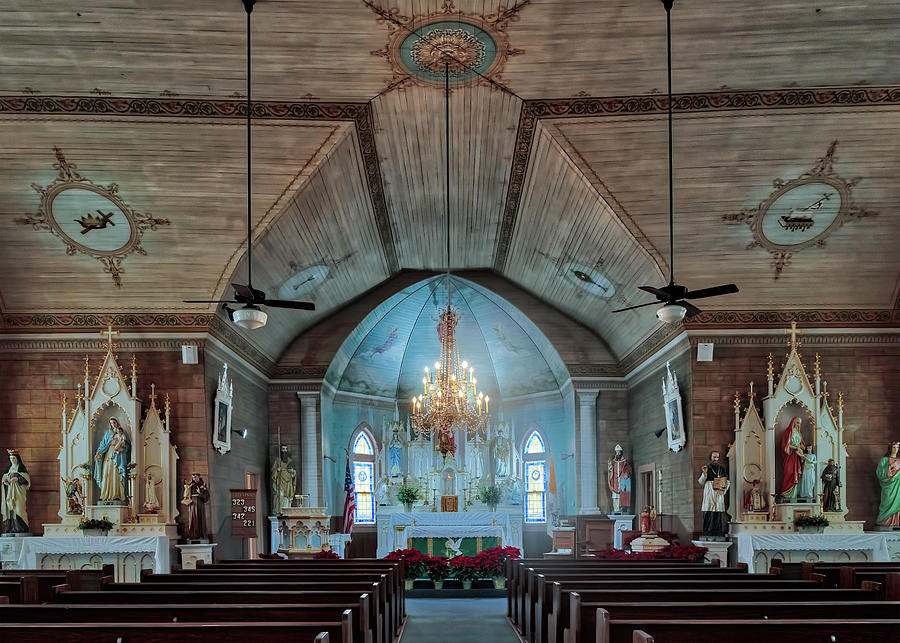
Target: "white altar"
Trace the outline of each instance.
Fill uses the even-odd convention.
[[[456,539],[464,537],[498,537],[502,546],[513,546],[522,550],[522,536],[523,514],[520,507],[499,508],[495,511],[467,511],[463,512],[415,511],[408,512],[400,507],[379,507],[377,512],[378,540],[377,557],[383,557],[395,549],[407,549],[411,538],[431,538]]]
[[[833,534],[763,534],[741,533],[736,536],[738,562],[747,563],[751,572],[767,574],[773,558],[778,558],[786,562],[818,561],[827,562],[886,562],[890,560],[886,535],[870,533],[841,535]]]
[[[24,538],[18,561],[19,569],[99,569],[105,564],[114,564],[116,582],[139,582],[141,570],[151,569],[156,573],[168,573],[170,569],[170,540],[164,536],[135,537],[131,536],[45,537]]]

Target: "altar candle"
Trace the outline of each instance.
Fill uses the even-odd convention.
[[[423,391],[426,395],[427,393],[427,381],[428,383],[427,377],[423,377],[422,381],[423,385]]]
[[[484,398],[486,406],[486,412],[489,413],[489,396],[485,396]]]
[[[477,394],[477,380],[473,377],[471,380],[471,382],[473,386],[473,394]]]

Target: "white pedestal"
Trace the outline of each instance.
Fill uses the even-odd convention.
[[[778,558],[786,562],[799,562],[804,561],[819,562],[887,562],[891,559],[885,534],[870,533],[856,534],[830,534],[826,533],[822,534],[742,534],[737,535],[737,561],[748,563],[751,572],[767,573],[773,559]]]
[[[719,541],[708,541],[696,540],[691,542],[696,546],[708,548],[707,558],[711,561],[719,560],[722,567],[728,567],[728,550],[733,544],[730,540],[725,542]]]
[[[4,537],[0,539],[0,566],[3,569],[19,569],[18,560],[25,537]]]
[[[639,537],[632,541],[630,545],[632,552],[653,552],[658,551],[670,544],[669,542],[659,537],[655,534],[647,534],[647,535]]]
[[[180,550],[182,565],[182,569],[196,569],[198,561],[202,561],[205,565],[213,563],[213,549],[217,545],[214,543],[206,543],[204,544],[180,544],[175,546]]]
[[[18,561],[19,569],[100,569],[103,564],[114,564],[115,582],[140,582],[140,570],[151,569],[156,573],[170,573],[170,539],[164,536],[99,536],[95,537],[83,536],[79,530],[78,536],[52,537],[48,536],[18,539],[23,541]]]
[[[630,514],[608,514],[607,517],[614,521],[614,548],[619,549],[623,549],[623,531],[631,531],[633,528],[633,521],[636,515]]]

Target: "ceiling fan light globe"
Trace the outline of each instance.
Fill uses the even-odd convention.
[[[234,323],[243,328],[250,330],[254,330],[265,326],[267,319],[267,313],[260,309],[251,307],[247,307],[239,310],[235,310],[232,316]]]
[[[686,316],[686,309],[682,306],[675,304],[668,304],[658,309],[656,314],[660,321],[667,324],[674,324],[679,322]]]

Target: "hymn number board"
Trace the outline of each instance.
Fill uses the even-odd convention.
[[[232,535],[239,537],[257,537],[257,489],[231,489],[231,513]]]

